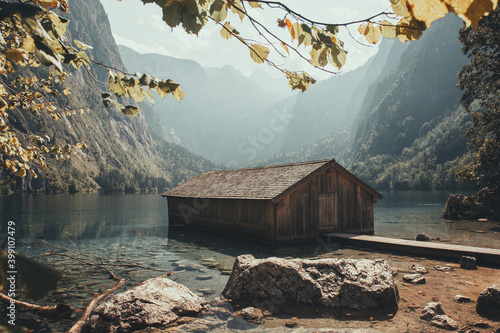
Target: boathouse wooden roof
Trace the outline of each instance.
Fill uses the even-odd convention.
[[[236,199],[271,200],[275,201],[290,191],[304,183],[309,179],[328,168],[332,167],[374,196],[375,199],[381,199],[383,196],[366,184],[344,168],[333,159],[326,160],[252,168],[240,169],[205,173],[177,186],[177,187],[162,194],[163,196],[174,197],[199,198]]]

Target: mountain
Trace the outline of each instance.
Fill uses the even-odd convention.
[[[467,126],[468,116],[460,106],[461,90],[456,87],[458,71],[467,63],[467,58],[462,54],[458,34],[463,22],[455,16],[449,15],[432,25],[417,42],[412,42],[401,56],[397,65],[392,71],[381,76],[371,87],[372,94],[365,97],[360,113],[351,148],[352,169],[376,186],[386,189],[437,188],[455,187],[460,185],[454,178],[455,171],[463,162],[463,156],[467,149],[464,137]]]
[[[378,53],[364,66],[353,71],[317,84],[320,89],[308,91],[298,97],[293,113],[294,117],[290,125],[282,152],[252,164],[257,165],[335,158],[363,180],[380,190],[397,189],[448,189],[464,186],[454,178],[455,170],[464,164],[467,145],[464,135],[469,123],[469,116],[460,106],[461,91],[456,86],[458,72],[468,60],[462,53],[458,33],[463,21],[451,15],[434,23],[419,40],[404,44],[394,41],[383,40]]]
[[[351,129],[358,115],[363,100],[369,91],[370,86],[382,73],[391,70],[396,60],[407,46],[391,40],[383,40],[376,55],[370,59],[362,66],[349,72],[335,75],[325,81],[320,81],[310,88],[303,94],[297,97],[296,103],[292,111],[292,120],[286,132],[281,152],[284,153],[297,151],[328,136],[336,141],[342,141],[345,137],[344,131]]]
[[[221,68],[204,68],[194,61],[175,58],[157,54],[141,54],[124,46],[120,46],[120,53],[125,64],[131,71],[155,73],[157,77],[173,79],[180,83],[186,94],[181,104],[168,98],[164,100],[155,99],[156,103],[154,107],[165,127],[176,136],[181,144],[193,152],[201,155],[214,162],[235,166],[247,163],[266,154],[279,150],[281,143],[278,139],[280,129],[287,125],[287,111],[295,95],[290,92],[286,80],[272,79],[263,72],[254,73],[250,78],[243,75],[233,67],[228,65]],[[289,97],[288,102],[281,103],[285,97]]]
[[[458,40],[458,31],[461,26],[461,21],[454,16],[448,16],[433,24],[417,42],[410,43],[408,48],[402,55],[398,65],[393,71],[379,79],[371,88],[374,96],[368,96],[364,101],[354,140],[354,161],[363,160],[370,156],[381,154],[400,155],[403,149],[409,146],[426,131],[425,124],[458,108],[462,92],[456,87],[457,81],[456,74],[468,60],[461,52],[461,45]]]
[[[68,143],[85,142],[89,148],[83,150],[70,160],[58,161],[49,157],[46,162],[48,169],[43,169],[35,165],[34,169],[40,175],[36,180],[29,175],[18,181],[14,190],[28,192],[32,191],[49,193],[69,191],[73,192],[102,190],[135,192],[160,191],[169,188],[202,172],[215,169],[215,165],[190,152],[178,145],[164,140],[170,136],[174,142],[175,135],[163,128],[154,112],[150,108],[140,112],[138,117],[127,117],[115,108],[107,109],[102,104],[101,89],[106,90],[99,81],[107,81],[107,73],[103,67],[92,65],[90,71],[94,79],[83,70],[68,69],[69,75],[62,88],[70,87],[72,94],[68,96],[45,96],[46,102],[54,102],[59,108],[61,119],[53,121],[47,113],[36,116],[23,111],[13,110],[9,118],[11,126],[17,130],[22,140],[26,140],[29,134],[47,135],[52,139],[51,144],[58,144],[62,146]],[[103,8],[99,0],[80,0],[71,2],[71,12],[62,15],[70,20],[67,36],[69,41],[76,38],[87,44],[92,45],[93,49],[88,51],[89,56],[96,61],[121,70],[127,70],[122,62],[118,48],[112,36],[110,26]],[[39,68],[20,72],[26,75],[48,76],[48,68]],[[89,112],[71,114],[87,107]]]

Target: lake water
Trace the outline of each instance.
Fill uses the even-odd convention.
[[[137,195],[112,195],[79,194],[73,195],[19,196],[0,197],[0,215],[1,221],[0,246],[6,249],[7,221],[15,221],[16,251],[35,257],[39,257],[52,263],[65,273],[57,289],[37,303],[44,304],[65,303],[80,310],[91,300],[92,294],[110,287],[115,283],[104,269],[83,263],[110,263],[115,266],[108,266],[116,276],[129,278],[124,289],[150,278],[169,272],[174,272],[170,278],[185,285],[194,292],[210,300],[220,294],[226,283],[236,255],[251,253],[256,257],[278,256],[311,257],[330,248],[328,244],[313,242],[299,246],[277,247],[269,246],[220,234],[197,230],[188,226],[169,226],[166,200],[157,194]],[[414,239],[416,234],[424,232],[432,238],[438,238],[443,242],[496,248],[500,248],[500,223],[471,221],[446,221],[441,216],[448,192],[383,192],[384,198],[375,205],[375,235]],[[19,322],[35,325],[35,332],[61,332],[68,328],[73,320],[59,321],[41,320],[34,315],[22,314]],[[138,264],[151,269],[140,268],[126,263]],[[68,257],[78,258],[78,262]]]

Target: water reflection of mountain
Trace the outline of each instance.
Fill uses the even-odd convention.
[[[81,239],[107,238],[127,234],[138,234],[163,237],[167,237],[168,233],[167,201],[158,194],[148,195],[111,195],[79,194],[77,195],[18,196],[2,197],[0,203],[1,211],[0,215],[3,221],[13,220],[16,224],[16,235],[18,239],[41,239],[52,241],[68,238]],[[2,228],[7,227],[3,223]],[[5,234],[4,229],[1,234]]]

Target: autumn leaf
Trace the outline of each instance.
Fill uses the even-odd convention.
[[[255,1],[248,1],[248,4],[253,8],[262,8],[261,4],[259,2]]]
[[[397,30],[395,26],[391,23],[385,20],[381,22],[380,21],[380,25],[382,36],[386,38],[391,39],[396,38],[397,34]]]
[[[6,54],[7,58],[16,63],[20,63],[28,59],[28,56],[25,50],[21,48],[12,48],[5,51],[5,56]]]
[[[30,53],[35,51],[36,49],[35,43],[34,39],[30,36],[28,36],[23,40],[22,47],[26,52]]]
[[[382,32],[379,26],[375,26],[373,23],[369,22],[359,26],[358,31],[360,34],[364,35],[368,43],[373,44],[377,44],[380,40],[382,37]]]
[[[218,23],[224,21],[227,17],[227,8],[226,3],[222,0],[215,0],[212,4],[209,11],[210,15],[215,22]]]
[[[408,8],[409,4],[408,6],[407,0],[390,0],[391,2],[392,8],[394,12],[397,16],[406,17],[411,16],[411,13],[409,9]]]
[[[220,32],[221,36],[226,39],[232,38],[234,34],[238,35],[238,33],[231,25],[229,21],[226,21],[224,25]]]
[[[139,108],[133,105],[127,105],[120,109],[123,114],[129,116],[137,116],[139,112]]]
[[[26,169],[22,168],[20,168],[15,174],[15,176],[20,177],[21,177],[21,178],[26,176]]]
[[[250,53],[250,55],[253,61],[257,63],[264,63],[268,56],[270,52],[268,48],[259,44],[253,44],[249,47]]]
[[[290,54],[289,51],[288,47],[284,42],[280,42],[282,43],[280,44],[287,53],[288,55]]]
[[[173,1],[169,3],[168,3],[164,6],[163,7],[163,21],[172,28],[178,26],[182,21],[183,10],[183,6],[182,2],[177,1]]]
[[[451,11],[455,12],[459,17],[463,19],[467,27],[472,25],[476,31],[478,26],[480,18],[487,15],[496,8],[498,4],[498,0],[471,0],[467,1],[461,0],[443,0],[451,9]]]
[[[434,21],[445,16],[449,11],[445,3],[444,3],[439,0],[408,0],[408,4],[411,6],[413,15],[414,18],[425,23],[426,27],[429,27],[433,21]]]
[[[172,94],[174,98],[175,99],[180,102],[184,98],[185,94],[180,88],[176,88],[173,92]]]
[[[74,39],[74,42],[76,46],[82,50],[93,49],[93,47],[82,42],[76,39]]]

